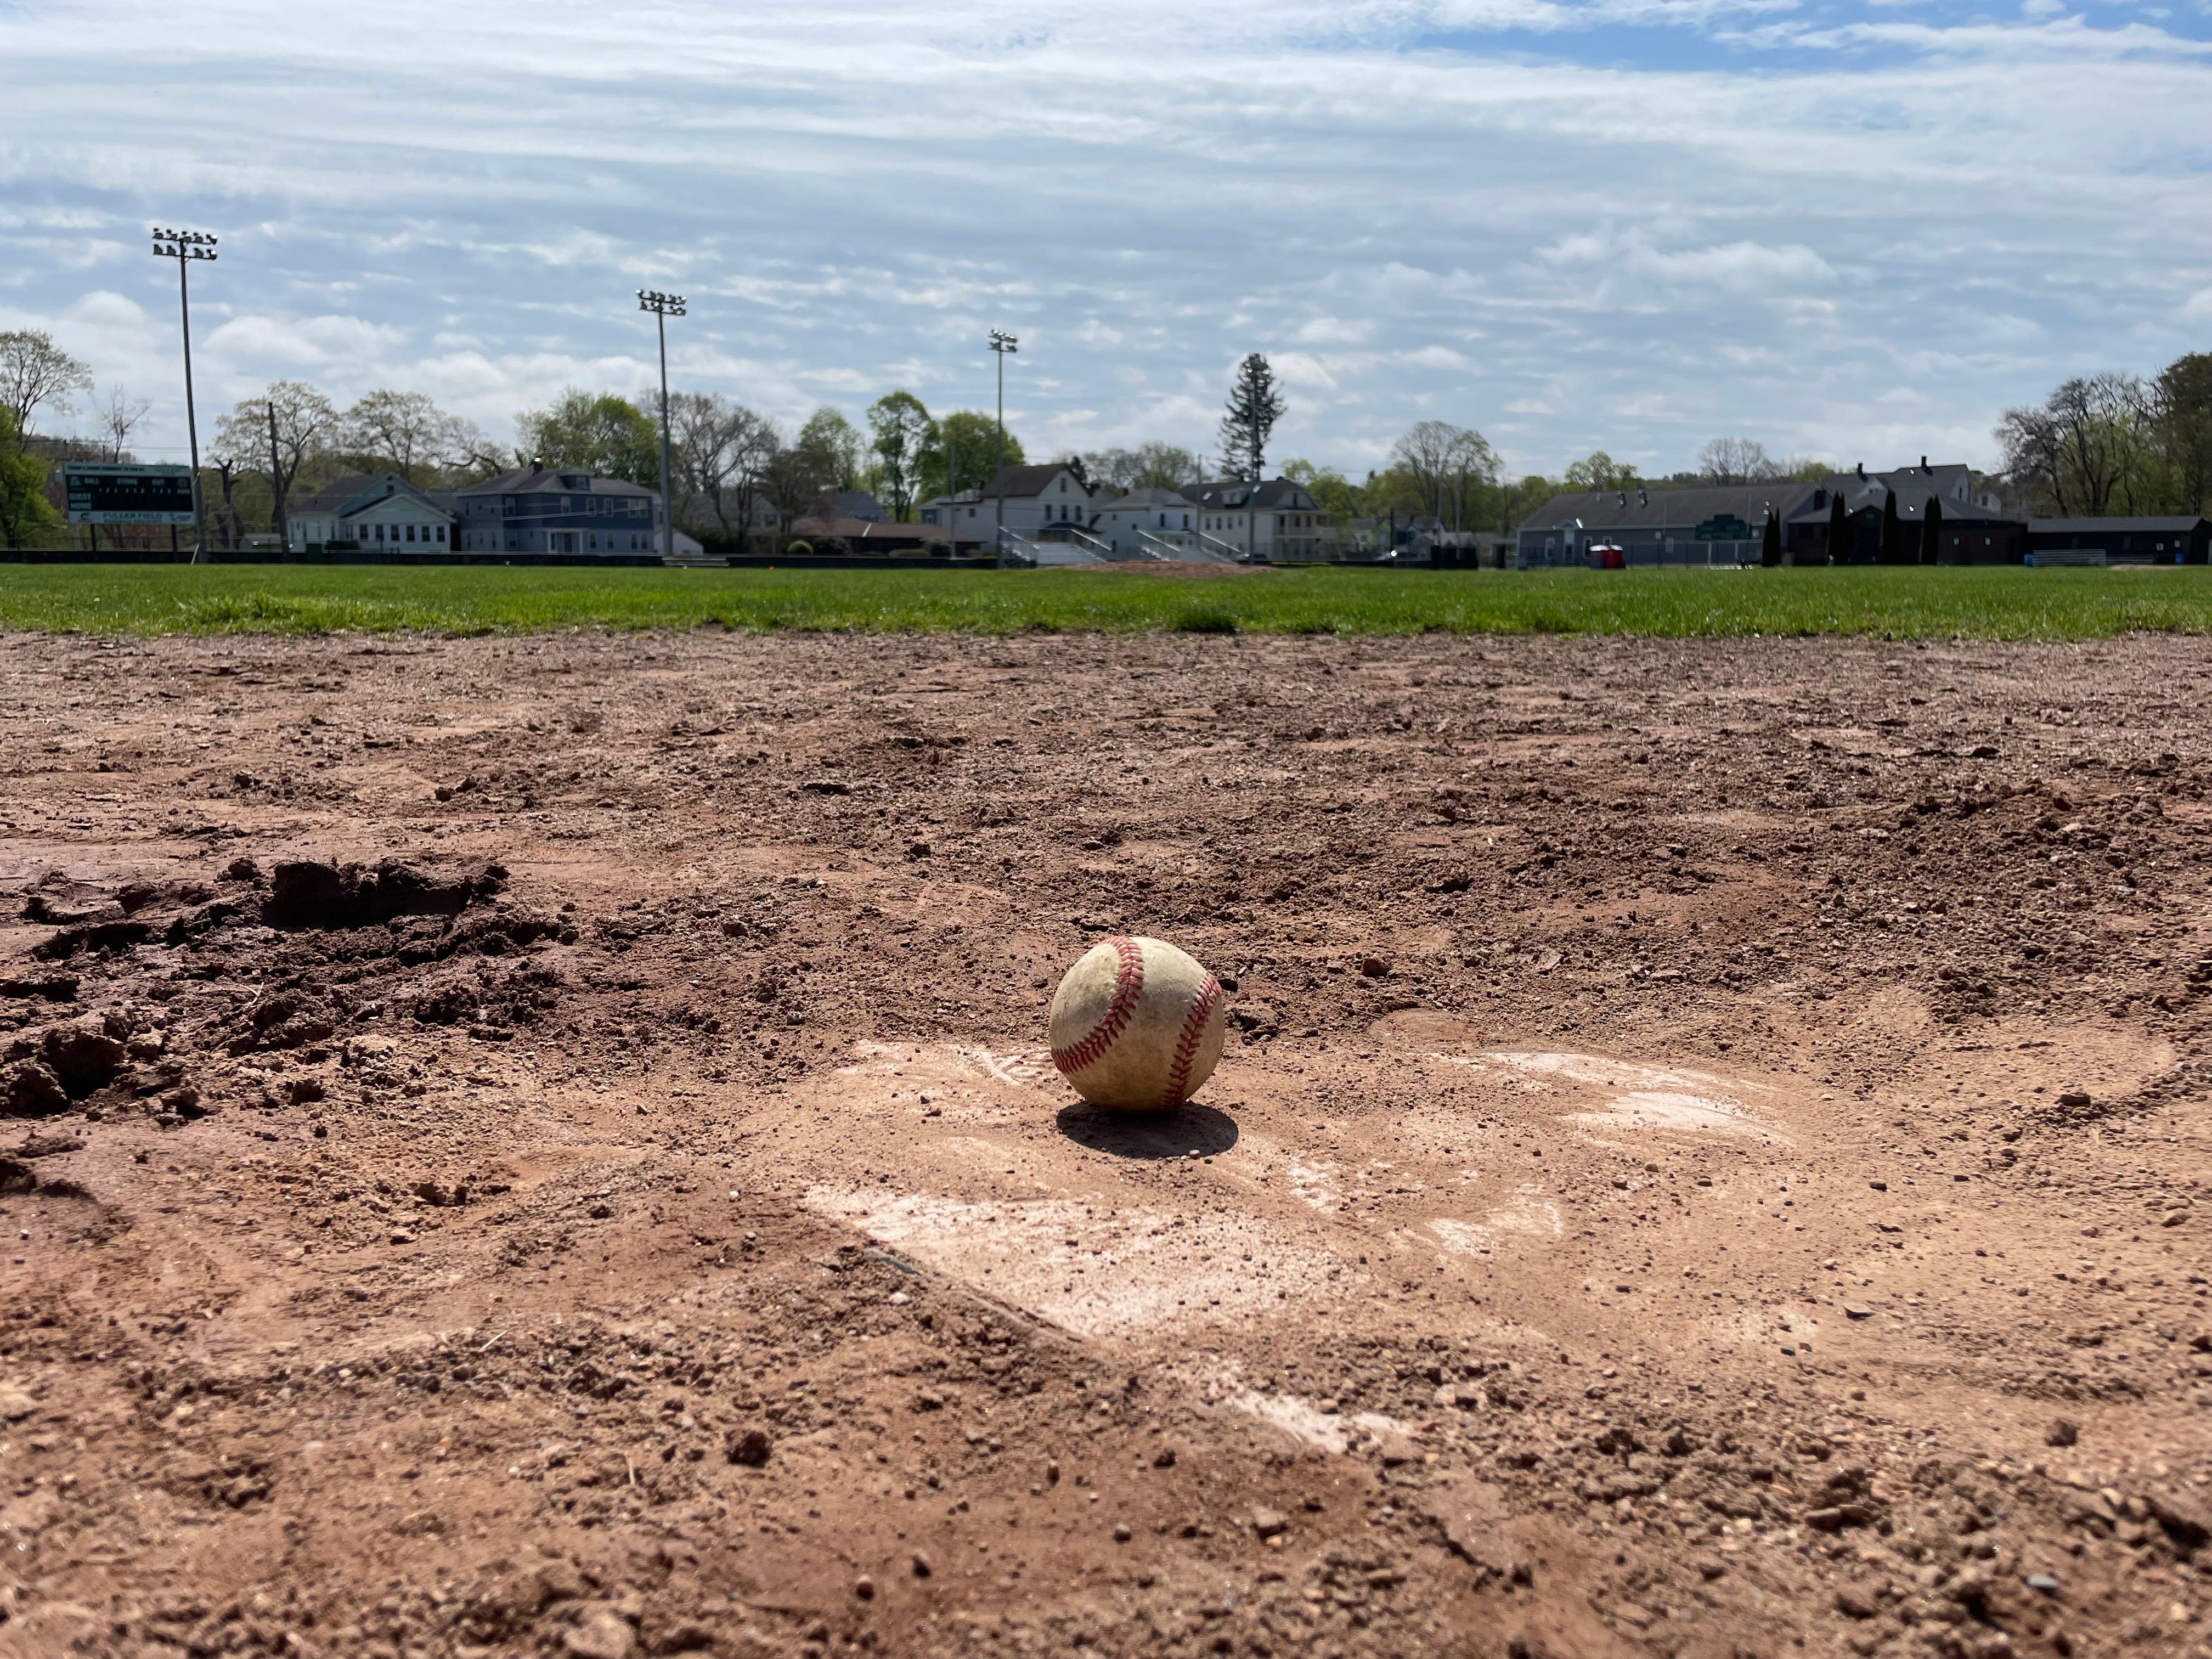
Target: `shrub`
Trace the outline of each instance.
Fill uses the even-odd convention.
[[[815,550],[821,554],[830,556],[850,556],[852,550],[850,544],[844,538],[832,536],[822,538]]]
[[[794,539],[787,547],[785,551],[787,556],[811,556],[815,550],[814,547],[808,542],[803,539]]]
[[[953,556],[954,550],[951,543],[939,539],[933,539],[927,543],[924,550],[927,556],[933,558],[949,558]]]

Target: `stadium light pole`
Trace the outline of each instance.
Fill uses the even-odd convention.
[[[199,466],[190,350],[188,268],[191,260],[216,260],[217,237],[213,234],[153,228],[153,255],[177,259],[179,276],[183,353],[195,530],[194,562],[198,563],[205,550],[206,537]]]
[[[665,318],[687,314],[684,296],[647,290],[637,290],[641,310],[656,314],[659,353],[661,435],[659,468],[664,561],[672,557],[675,553],[671,491],[669,398],[666,367]]]
[[[1016,353],[1018,348],[1017,337],[994,328],[989,334],[989,349],[997,356],[997,445],[995,471],[1003,474],[1005,441],[1004,416],[1004,370],[1006,356]],[[994,555],[1003,559],[1005,550],[1003,521],[1005,491],[1003,481],[994,477],[998,489],[995,514]]]

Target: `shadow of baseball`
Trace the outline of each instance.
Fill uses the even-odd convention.
[[[1055,1121],[1061,1134],[1079,1145],[1117,1157],[1146,1159],[1180,1158],[1190,1156],[1212,1157],[1236,1146],[1239,1133],[1235,1121],[1224,1112],[1200,1103],[1188,1103],[1171,1109],[1146,1113],[1113,1111],[1080,1102],[1061,1109]]]

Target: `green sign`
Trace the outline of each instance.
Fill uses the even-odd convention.
[[[1700,542],[1750,540],[1754,536],[1752,528],[1745,520],[1730,515],[1722,514],[1701,522],[1695,526],[1694,538]]]

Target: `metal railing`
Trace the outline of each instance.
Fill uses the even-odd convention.
[[[1194,550],[1200,558],[1217,562],[1247,562],[1245,550],[1221,538],[1201,531],[1194,532]]]

